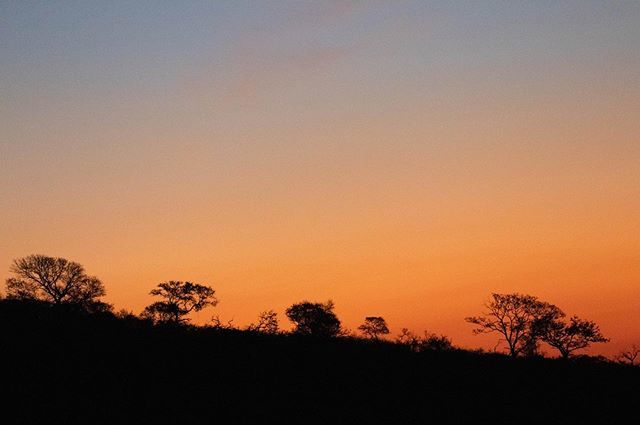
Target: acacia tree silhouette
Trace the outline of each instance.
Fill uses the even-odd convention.
[[[82,265],[63,258],[58,258],[41,255],[32,255],[14,260],[9,270],[16,276],[6,279],[7,297],[11,299],[37,300],[60,304],[66,303],[80,306],[86,310],[93,312],[110,311],[112,306],[98,299],[106,294],[103,283],[96,277],[87,275]]]
[[[300,334],[317,336],[322,337],[331,337],[339,335],[341,331],[341,323],[333,311],[334,307],[334,303],[330,300],[325,303],[313,303],[305,301],[293,305],[286,310],[286,315],[296,326],[294,332]]]
[[[163,297],[165,300],[155,302],[145,308],[141,316],[157,322],[180,324],[188,323],[189,319],[186,316],[192,311],[199,311],[209,306],[213,306],[217,305],[218,301],[215,296],[215,291],[211,287],[190,282],[174,281],[169,281],[158,284],[157,288],[150,291],[150,295]]]
[[[542,318],[537,326],[540,330],[537,332],[540,336],[541,340],[559,351],[562,358],[568,359],[574,351],[589,347],[591,343],[607,342],[609,340],[602,335],[596,322],[581,319],[576,316],[572,316],[567,324],[559,319],[548,321]]]
[[[382,334],[383,335],[389,334],[389,330],[385,320],[383,317],[370,316],[365,318],[365,322],[360,326],[358,328],[364,335],[373,340],[378,340]]]
[[[519,294],[499,294],[493,293],[491,301],[485,304],[487,311],[484,315],[464,318],[466,321],[477,326],[473,331],[474,334],[491,333],[499,333],[507,344],[510,356],[515,357],[525,352],[533,352],[541,336],[538,328],[533,326],[536,323],[550,323],[564,316],[564,314],[557,306],[538,300],[535,296]]]

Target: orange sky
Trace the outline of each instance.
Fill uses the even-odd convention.
[[[264,309],[283,310],[295,301],[333,299],[344,325],[354,330],[366,315],[384,315],[396,334],[401,327],[447,334],[459,345],[491,347],[493,338],[474,337],[463,317],[479,313],[491,292],[527,292],[598,323],[612,342],[592,351],[609,354],[640,340],[640,33],[640,7],[630,2],[613,6],[584,2],[538,6],[445,6],[403,1],[319,5],[310,3],[193,6],[187,8],[111,5],[95,10],[90,6],[5,5],[0,106],[0,264],[7,272],[12,259],[36,252],[76,260],[106,283],[109,303],[138,312],[152,299],[146,294],[158,282],[173,279],[209,284],[218,291],[220,306],[194,317],[201,324],[214,314],[246,326]]]

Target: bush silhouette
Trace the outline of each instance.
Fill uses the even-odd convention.
[[[422,351],[444,351],[453,350],[454,346],[450,338],[444,335],[439,335],[425,331],[424,337],[419,341],[419,350]]]
[[[260,313],[258,318],[258,322],[247,327],[247,330],[264,333],[271,334],[276,334],[279,330],[279,326],[277,317],[277,313],[272,310],[268,310]]]

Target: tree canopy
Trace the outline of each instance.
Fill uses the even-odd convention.
[[[152,319],[157,322],[165,322],[179,324],[188,323],[190,319],[186,317],[191,311],[199,311],[209,306],[216,306],[218,301],[215,296],[215,290],[208,286],[198,284],[190,282],[176,281],[169,281],[158,284],[157,288],[150,291],[150,295],[161,297],[163,301],[158,301],[146,307],[142,314],[143,317]]]
[[[39,300],[59,304],[65,303],[78,305],[89,311],[106,311],[111,310],[111,306],[99,300],[106,292],[103,284],[97,277],[87,275],[82,265],[63,258],[50,257],[42,255],[32,255],[14,260],[9,270],[16,276],[6,279],[7,298],[14,299]]]
[[[507,344],[509,354],[514,358],[525,352],[531,353],[536,351],[538,341],[541,336],[533,324],[553,321],[563,317],[564,313],[556,306],[540,300],[534,296],[519,294],[500,294],[494,293],[491,300],[485,304],[487,311],[481,316],[466,317],[466,321],[475,325],[474,334],[489,333],[498,333]]]
[[[363,334],[369,338],[374,340],[378,340],[381,335],[389,334],[389,330],[385,320],[383,317],[370,316],[365,318],[365,322],[357,328],[363,333]]]
[[[339,335],[341,330],[341,322],[333,311],[334,307],[334,303],[330,300],[325,303],[314,303],[306,301],[299,303],[293,305],[286,310],[286,315],[295,325],[294,333],[324,337],[330,337]]]
[[[546,343],[560,352],[561,357],[566,359],[575,351],[589,347],[593,343],[607,342],[609,340],[601,334],[599,327],[595,322],[581,319],[576,316],[572,316],[568,323],[558,319],[550,321],[546,321],[542,320],[539,326],[541,330],[539,332],[540,338]]]

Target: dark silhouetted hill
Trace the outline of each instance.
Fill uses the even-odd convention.
[[[156,326],[136,318],[117,318],[109,313],[90,315],[72,307],[0,300],[0,327],[3,395],[1,413],[7,424],[273,424],[603,424],[634,423],[622,418],[634,412],[640,390],[640,368],[627,367],[587,358],[570,362],[545,359],[513,360],[501,355],[456,351],[414,353],[400,345],[349,338],[316,339],[297,335],[267,335],[254,332],[205,328]]]

